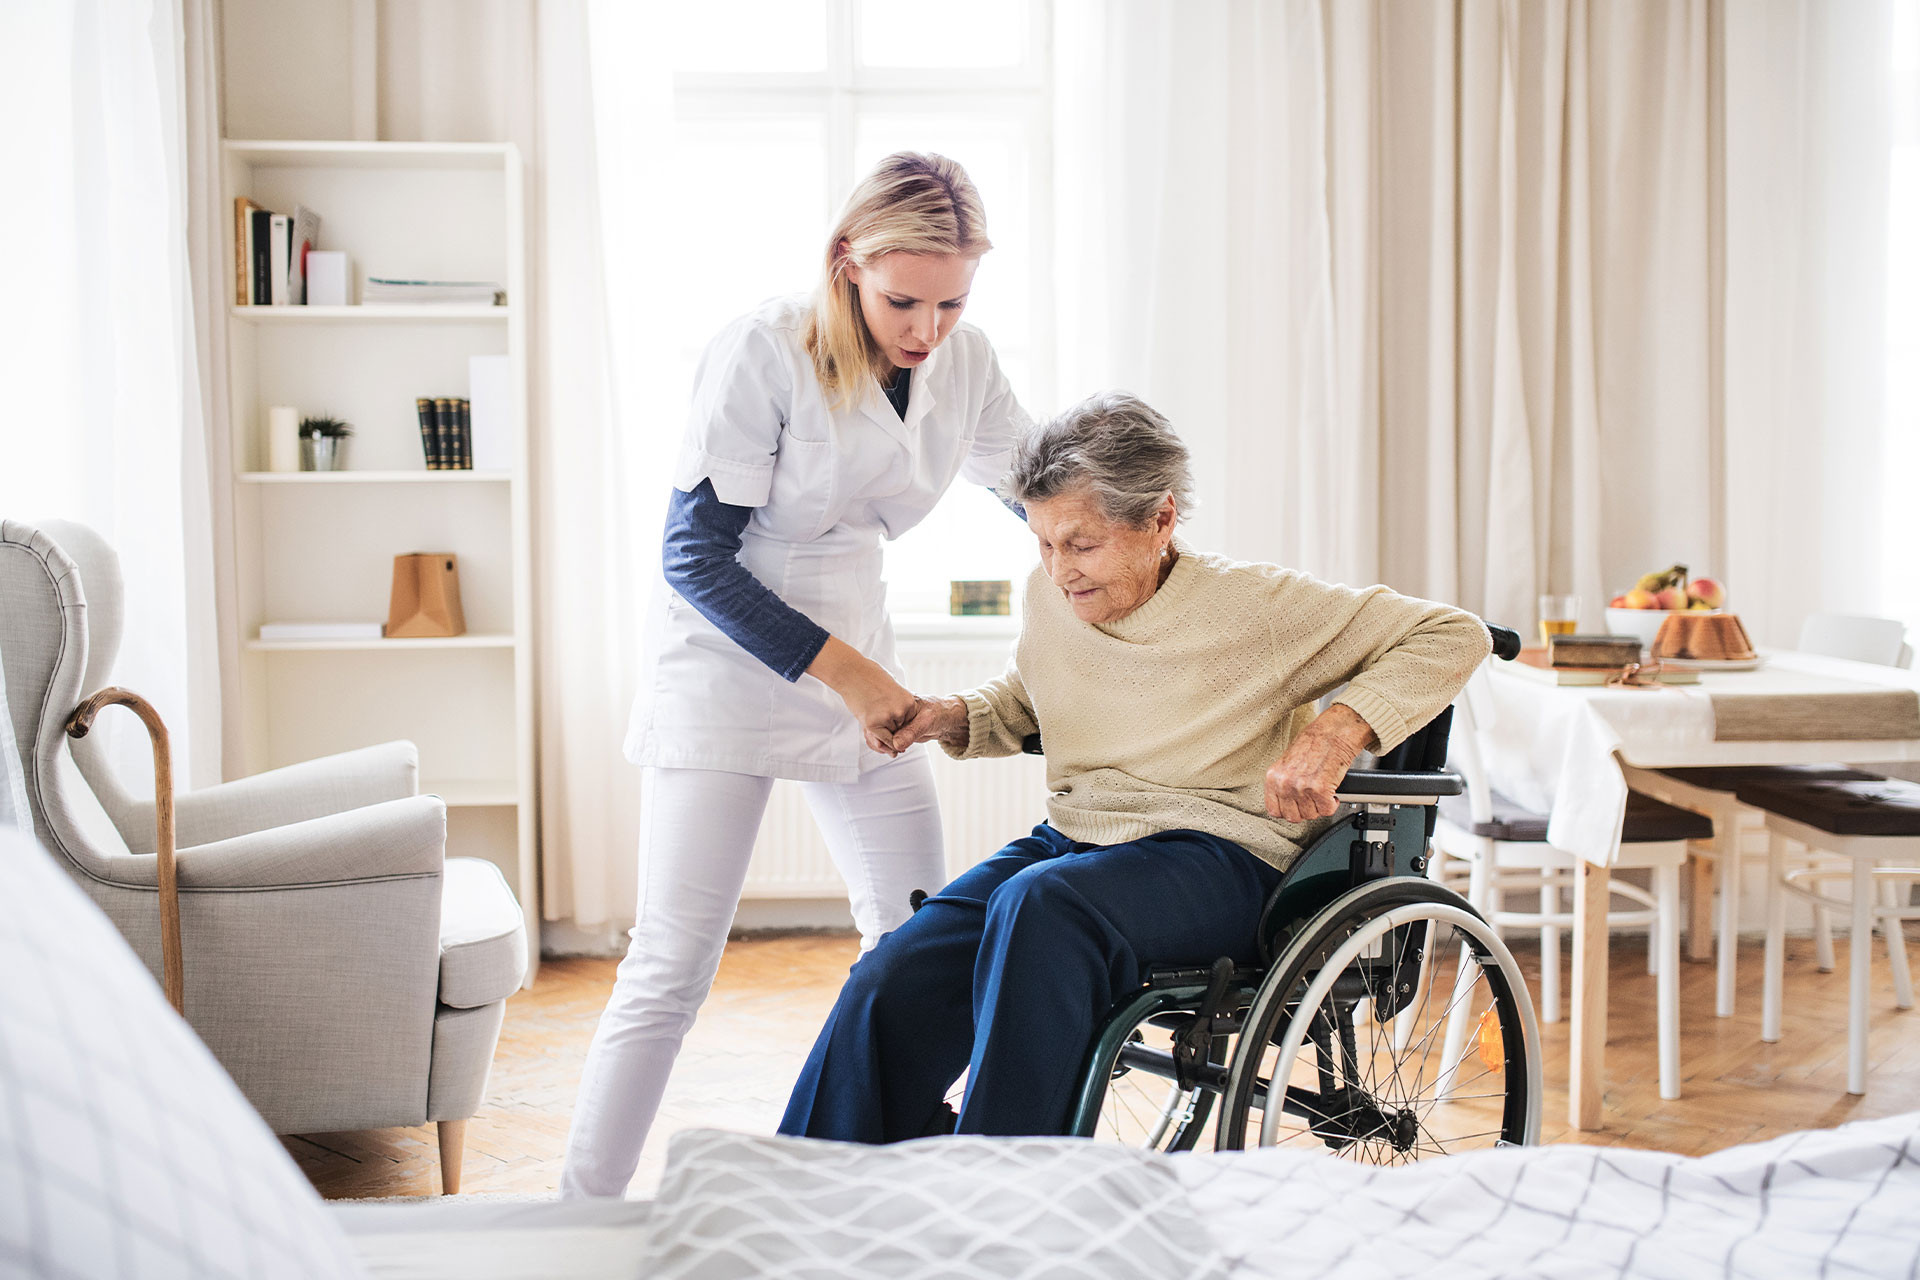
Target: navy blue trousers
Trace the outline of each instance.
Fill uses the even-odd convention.
[[[1110,847],[1075,843],[1044,823],[956,879],[856,963],[799,1077],[779,1132],[872,1144],[916,1138],[928,1132],[949,1088],[964,1068],[970,1073],[958,1132],[999,1135],[1065,1133],[1094,1033],[1113,1004],[1142,985],[1149,965],[1207,965],[1223,954],[1253,964],[1259,914],[1280,873],[1238,845],[1197,831],[1177,830]]]

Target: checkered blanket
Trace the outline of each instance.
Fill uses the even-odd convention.
[[[993,1277],[1188,1277],[1227,1280],[1370,1280],[1375,1277],[1645,1277],[1882,1277],[1920,1274],[1920,1112],[1728,1150],[1702,1158],[1570,1145],[1489,1151],[1397,1168],[1374,1167],[1288,1150],[1166,1157],[1073,1140],[932,1139],[879,1149],[699,1131],[677,1137],[652,1221],[646,1276]]]

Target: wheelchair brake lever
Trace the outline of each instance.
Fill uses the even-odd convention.
[[[1208,985],[1199,1007],[1192,1020],[1174,1038],[1171,1050],[1176,1081],[1181,1090],[1190,1090],[1196,1087],[1199,1066],[1211,1063],[1210,1049],[1218,1012],[1237,969],[1230,957],[1221,956],[1211,966]]]

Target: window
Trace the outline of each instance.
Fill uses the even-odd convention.
[[[673,6],[670,19],[675,75],[674,228],[672,296],[685,299],[680,404],[704,344],[726,322],[776,294],[810,292],[818,277],[828,229],[855,182],[882,156],[901,149],[940,152],[964,164],[980,190],[995,248],[983,263],[964,319],[987,332],[1017,393],[1029,408],[1051,402],[1050,287],[1049,20],[1045,0],[978,0],[960,9],[878,0],[719,0]],[[986,490],[959,482],[925,522],[886,550],[890,601],[895,612],[946,612],[950,578],[1023,578],[1036,557],[1030,534]]]

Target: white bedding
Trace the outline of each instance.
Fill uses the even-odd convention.
[[[1572,1145],[1492,1151],[1392,1170],[1352,1164],[1307,1151],[1161,1157],[1075,1140],[930,1139],[878,1149],[698,1130],[675,1137],[659,1197],[649,1205],[456,1205],[340,1211],[357,1250],[376,1276],[636,1278],[762,1276],[863,1280],[868,1277],[1221,1277],[1227,1280],[1412,1277],[1860,1277],[1920,1276],[1920,1112],[1726,1150],[1704,1158]]]

